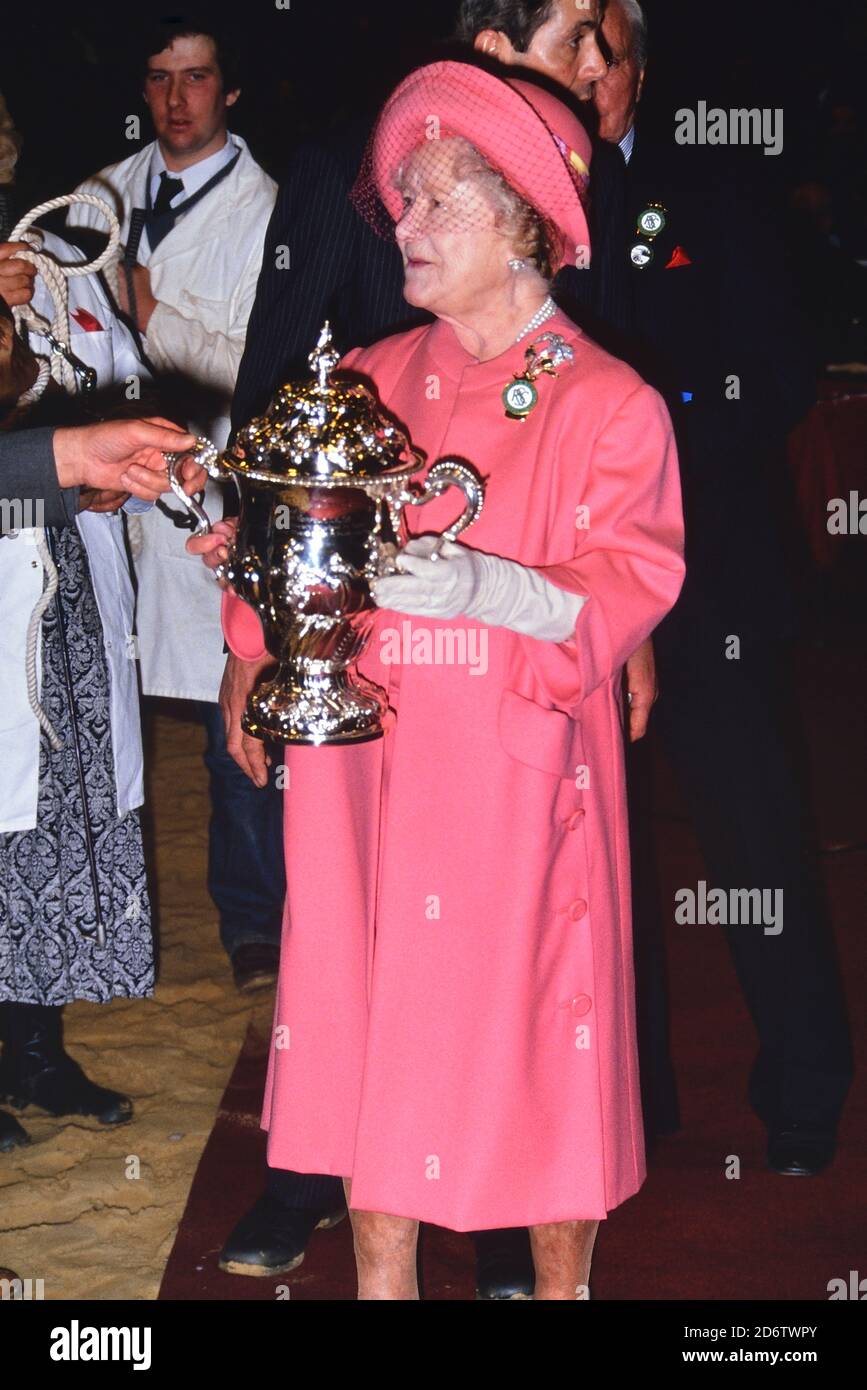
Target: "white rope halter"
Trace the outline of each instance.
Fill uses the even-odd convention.
[[[53,316],[50,323],[27,305],[13,307],[13,314],[18,332],[29,330],[40,335],[51,334],[68,352],[70,331],[68,279],[97,273],[114,257],[120,241],[120,225],[114,212],[104,200],[90,194],[74,193],[42,202],[18,222],[8,239],[26,242],[31,249],[17,252],[15,258],[33,263],[49,292],[53,305]],[[61,264],[42,250],[42,236],[29,230],[33,223],[48,213],[75,203],[97,208],[107,220],[110,232],[108,245],[93,262]],[[26,673],[28,698],[32,711],[56,752],[64,745],[38,699],[37,656],[38,635],[44,614],[57,592],[60,579],[48,548],[44,528],[35,528],[34,533],[36,548],[45,569],[48,582],[30,618],[26,642]],[[27,409],[40,399],[52,378],[70,394],[77,393],[78,381],[70,361],[58,349],[48,356],[38,355],[39,374],[34,385],[19,398],[18,408]]]

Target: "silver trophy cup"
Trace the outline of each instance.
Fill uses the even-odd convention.
[[[241,725],[253,737],[303,745],[344,745],[382,738],[387,707],[386,693],[358,673],[356,666],[370,636],[375,607],[370,580],[395,571],[394,558],[406,538],[403,509],[426,504],[454,485],[464,493],[464,511],[443,536],[452,540],[481,516],[484,484],[476,471],[462,461],[439,461],[430,469],[423,488],[414,478],[426,460],[381,410],[373,394],[363,385],[334,381],[331,375],[338,361],[327,323],[310,358],[314,380],[302,386],[282,386],[266,414],[239,432],[232,449],[222,454],[207,440],[199,440],[195,452],[213,479],[234,482],[241,500],[237,534],[222,574],[236,594],[259,613],[268,651],[277,663],[277,672],[259,685],[249,700]],[[195,516],[197,535],[210,530],[211,522],[199,503],[184,494],[177,472],[181,455],[167,455],[170,483],[176,495]]]

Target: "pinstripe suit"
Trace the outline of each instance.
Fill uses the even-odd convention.
[[[403,272],[396,244],[377,235],[350,203],[349,194],[361,163],[370,128],[364,122],[321,142],[299,148],[282,182],[266,235],[264,256],[232,408],[232,426],[236,430],[265,409],[278,386],[295,377],[305,378],[309,373],[307,362],[325,318],[330,318],[337,348],[343,352],[428,321],[430,317],[409,306],[403,298]],[[278,249],[288,247],[290,268],[278,269]]]

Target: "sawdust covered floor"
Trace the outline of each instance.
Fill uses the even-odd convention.
[[[127,1089],[137,1104],[134,1124],[114,1132],[80,1122],[25,1118],[35,1144],[15,1155],[0,1155],[0,1266],[11,1265],[24,1278],[44,1280],[46,1299],[155,1299],[197,1167],[251,1018],[261,1038],[270,1031],[270,995],[257,996],[255,1009],[235,994],[205,885],[208,803],[201,756],[205,737],[183,708],[159,705],[148,711],[149,804],[156,812],[150,840],[163,949],[160,981],[155,1001],[68,1009],[69,1049],[98,1081]],[[864,1188],[865,1116],[862,1084],[852,1091],[835,1166],[814,1185],[775,1179],[764,1170],[764,1135],[742,1098],[755,1040],[723,946],[699,936],[683,938],[678,932],[671,944],[674,1043],[686,1123],[683,1134],[666,1141],[642,1196],[619,1213],[598,1253],[599,1297],[724,1298],[733,1296],[826,1299],[828,1279],[856,1267],[864,1219],[857,1200]],[[858,622],[817,638],[799,652],[798,679],[815,816],[859,1041],[863,1035],[861,932],[867,826],[862,786],[867,747],[862,695],[867,679],[867,646],[860,604]],[[187,1297],[274,1299],[270,1281],[228,1280],[214,1271],[216,1253],[238,1213],[224,1197],[233,1172],[221,1153],[218,1165],[223,1189],[199,1203],[182,1252]],[[351,1244],[345,1227],[317,1239],[309,1262],[290,1281],[300,1297],[350,1298],[353,1285]],[[669,903],[676,885],[697,881],[700,865],[669,776],[657,804]],[[738,1212],[719,1200],[717,1157],[743,1143],[753,1155]],[[450,1257],[429,1297],[472,1297],[472,1249],[466,1241]],[[659,1250],[675,1219],[675,1254],[660,1273]],[[750,1275],[741,1277],[731,1251],[750,1251]],[[804,1235],[797,1260],[792,1260],[792,1231]]]
[[[185,706],[149,700],[145,714],[149,807],[158,809],[153,820],[145,813],[152,887],[159,886],[155,912],[161,948],[159,983],[153,1001],[118,1001],[103,1007],[80,1003],[65,1010],[67,1048],[94,1080],[127,1092],[135,1101],[134,1122],[113,1131],[86,1120],[49,1119],[30,1111],[22,1118],[33,1145],[0,1158],[0,1266],[10,1266],[24,1279],[43,1280],[45,1299],[155,1299],[192,1179],[252,1015],[267,1029],[270,1023],[271,992],[254,997],[255,1009],[235,992],[228,961],[220,943],[216,913],[205,887],[208,813],[207,776],[202,761],[205,734]]]

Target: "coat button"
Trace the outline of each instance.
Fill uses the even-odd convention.
[[[588,904],[583,900],[577,900],[571,904],[568,910],[568,915],[573,922],[578,922],[587,914],[588,908]]]
[[[579,809],[570,816],[565,822],[566,828],[570,831],[574,831],[578,829],[585,817],[585,810]]]
[[[592,1001],[590,997],[586,995],[578,995],[571,1002],[571,1011],[574,1017],[583,1017],[591,1011],[592,1005]]]

